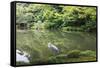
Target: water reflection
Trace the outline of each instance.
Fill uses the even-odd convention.
[[[17,57],[18,58],[16,58],[18,62],[32,63],[41,60],[43,61],[48,59],[48,58],[52,56],[53,52],[54,53],[56,54],[53,56],[58,55],[57,53],[61,54],[65,54],[65,56],[67,52],[73,50],[80,50],[84,51],[87,50],[91,50],[95,51],[96,49],[96,34],[89,33],[83,32],[69,32],[53,31],[27,31],[25,32],[17,32],[16,37],[17,42],[16,43],[17,49],[21,49],[22,50],[21,53],[16,53]],[[53,49],[52,48],[50,52],[50,49],[52,45]]]

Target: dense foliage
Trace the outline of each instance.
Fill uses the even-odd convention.
[[[35,28],[54,29],[59,29],[70,30],[70,28],[76,28],[76,31],[79,27],[81,29],[79,30],[88,31],[95,31],[96,29],[96,8],[94,7],[88,7],[72,6],[53,5],[33,4],[29,4],[23,3],[25,4],[18,3],[17,6],[17,23],[22,22],[26,22],[30,25],[27,26],[32,29],[32,28],[34,29]]]

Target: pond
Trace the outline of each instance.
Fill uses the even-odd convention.
[[[33,31],[27,31],[21,32],[17,31],[16,38],[16,48],[26,52],[30,54],[30,58],[28,57],[30,61],[30,63],[36,64],[35,63],[36,61],[37,65],[40,61],[42,63],[44,61],[53,56],[57,56],[48,48],[48,43],[50,43],[55,46],[55,47],[59,49],[59,54],[65,54],[69,51],[74,50],[83,50],[81,51],[89,50],[96,51],[96,35],[95,33],[79,32],[65,32],[53,30],[54,31],[48,31],[44,30],[44,31],[35,30]]]

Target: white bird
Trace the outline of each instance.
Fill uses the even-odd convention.
[[[16,50],[16,61],[18,62],[22,62],[29,63],[29,61],[28,57],[30,57],[30,55],[29,54],[25,52],[21,52],[20,50]]]
[[[54,45],[50,43],[48,43],[48,47],[54,54],[58,54],[59,53],[59,49]]]
[[[23,52],[22,51],[17,49],[16,52],[17,53],[23,55]]]

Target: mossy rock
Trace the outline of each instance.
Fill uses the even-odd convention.
[[[79,58],[80,56],[80,50],[71,50],[73,51],[69,51],[67,55],[68,58]]]
[[[80,53],[81,56],[85,56],[96,57],[96,52],[91,50],[87,50]]]

